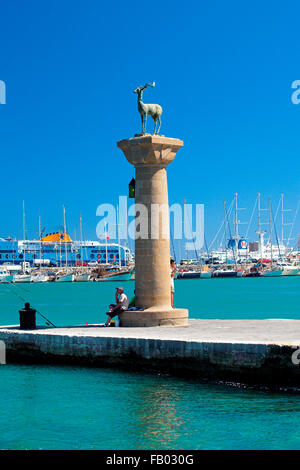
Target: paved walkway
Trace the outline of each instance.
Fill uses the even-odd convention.
[[[36,330],[27,331],[21,330],[16,326],[0,326],[0,340],[2,332],[18,333],[21,335],[58,335],[74,337],[99,337],[153,339],[169,341],[204,342],[240,344],[266,344],[297,346],[300,345],[300,320],[280,319],[256,320],[200,320],[190,319],[188,327],[160,327],[138,328],[104,328],[99,325],[62,327],[56,328],[42,327]]]

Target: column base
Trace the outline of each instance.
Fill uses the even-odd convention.
[[[149,308],[142,311],[137,310],[135,311],[125,311],[119,315],[120,323],[120,327],[143,327],[166,326],[188,326],[188,309],[169,309],[161,310],[153,309]]]

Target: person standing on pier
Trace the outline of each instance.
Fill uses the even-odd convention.
[[[115,298],[116,300],[116,304],[111,304],[109,307],[109,312],[107,312],[108,318],[104,326],[108,327],[112,318],[118,315],[124,311],[128,309],[129,301],[127,296],[124,292],[124,291],[123,287],[117,287],[116,290]]]
[[[174,284],[174,280],[176,269],[176,267],[174,259],[171,259],[170,262],[170,267],[171,285],[171,305],[174,309],[174,299],[173,301],[174,295],[174,290],[175,292]]]

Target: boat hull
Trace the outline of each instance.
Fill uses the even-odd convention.
[[[6,275],[1,275],[0,278],[0,283],[9,283],[13,281],[13,277],[15,276],[8,274]]]
[[[212,274],[213,279],[214,278],[233,278],[242,277],[242,272],[236,271],[225,271],[219,272],[217,271]]]
[[[267,277],[277,277],[282,275],[283,270],[275,270],[273,271],[267,271],[263,273],[262,272],[262,276]]]
[[[57,279],[56,278],[56,282],[73,282],[74,278],[74,275],[72,274],[66,274],[68,275],[64,275]]]
[[[176,279],[207,279],[212,277],[212,273],[210,272],[183,272],[181,273],[177,273]]]
[[[83,273],[81,274],[75,274],[74,277],[74,282],[85,282],[89,281],[90,277],[91,276],[87,273]]]
[[[130,272],[128,273],[124,273],[113,275],[113,274],[101,277],[102,278],[97,278],[96,281],[127,281],[131,280],[132,276],[132,273]]]
[[[45,282],[49,281],[49,276],[41,274],[42,275],[37,274],[39,275],[31,276],[31,282]]]
[[[288,269],[284,269],[282,275],[283,276],[294,276],[298,275],[299,271],[299,268],[292,268]]]
[[[31,275],[19,274],[15,275],[14,274],[12,282],[17,283],[30,283],[31,281]]]

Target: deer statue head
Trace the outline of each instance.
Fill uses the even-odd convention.
[[[151,87],[155,87],[155,82],[151,83],[153,84],[147,84],[147,83],[143,86],[137,87],[134,91],[133,89],[133,93],[137,93],[138,95],[142,94],[140,93],[149,86]]]

